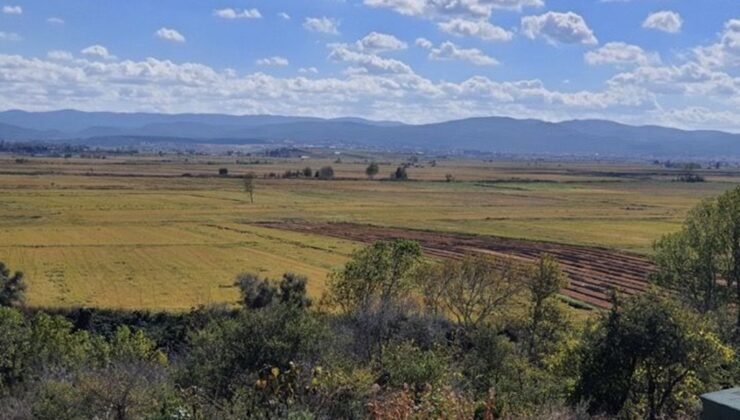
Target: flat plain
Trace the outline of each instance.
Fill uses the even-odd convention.
[[[320,296],[327,275],[342,264],[360,243],[332,236],[265,227],[260,222],[349,223],[440,232],[487,235],[608,248],[647,256],[655,239],[678,228],[687,211],[702,198],[714,196],[734,186],[740,175],[735,169],[703,170],[707,182],[693,183],[673,182],[679,171],[648,163],[604,163],[522,161],[496,162],[467,159],[438,159],[433,163],[422,157],[408,171],[410,182],[392,182],[384,179],[407,157],[380,156],[380,173],[374,181],[365,178],[366,155],[342,155],[342,164],[330,157],[311,159],[259,159],[259,163],[245,158],[194,156],[111,157],[105,159],[0,157],[0,260],[26,273],[29,285],[29,304],[36,306],[91,306],[132,309],[183,310],[202,304],[235,301],[234,277],[242,271],[253,271],[275,277],[289,270],[309,276],[309,294]],[[334,167],[336,180],[262,178],[309,166],[315,170],[328,164]],[[241,174],[256,172],[254,204],[245,193]],[[218,176],[218,168],[228,168],[229,177]],[[455,181],[444,182],[448,173]]]

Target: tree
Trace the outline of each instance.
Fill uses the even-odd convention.
[[[449,314],[466,329],[473,329],[489,321],[492,315],[502,308],[515,294],[522,290],[527,273],[527,267],[511,259],[480,256],[470,256],[460,261],[448,260],[440,265],[420,271],[418,280],[422,285],[425,301],[428,307],[442,314]]]
[[[646,294],[632,298],[622,308],[616,300],[612,310],[601,318],[598,324],[588,329],[580,354],[580,372],[573,397],[575,401],[587,401],[591,412],[612,415],[622,413],[626,417],[643,417],[651,420],[662,417],[673,418],[686,413],[696,401],[696,395],[713,382],[721,364],[726,363],[732,358],[733,351],[721,343],[705,319],[695,312],[679,303],[655,291],[650,291]]]
[[[325,166],[321,168],[316,172],[316,178],[323,180],[329,180],[334,178],[334,171],[332,167],[330,166]]]
[[[305,167],[302,172],[303,172],[303,176],[306,178],[308,178],[312,177],[313,172],[311,168],[309,167]]]
[[[552,256],[542,255],[525,281],[530,297],[530,315],[528,329],[528,352],[531,360],[537,362],[541,361],[542,346],[549,341],[555,341],[558,334],[564,332],[563,316],[558,309],[553,299],[562,288],[567,287],[568,281],[564,273],[560,270],[559,263]]]
[[[682,299],[692,307],[703,313],[713,311],[732,302],[736,315],[736,336],[740,337],[740,186],[716,198],[704,201],[695,207],[688,215],[680,231],[663,237],[656,243],[654,260],[659,270],[651,277],[657,284],[677,290]]]
[[[24,280],[24,276],[22,272],[15,272],[11,277],[11,272],[4,263],[0,262],[0,306],[15,307],[23,306],[25,302],[25,293],[27,286]]]
[[[218,172],[220,176],[227,176],[229,172],[227,168],[219,168]]]
[[[395,172],[391,175],[391,179],[399,181],[404,181],[408,180],[408,175],[406,169],[406,167],[402,165],[397,168]]]
[[[246,308],[251,309],[259,309],[267,306],[271,304],[276,293],[276,288],[272,285],[268,279],[261,279],[256,273],[242,273],[237,278],[234,285],[238,287],[240,291],[242,305]]]
[[[373,162],[372,161],[366,169],[366,175],[371,179],[372,179],[377,175],[379,171],[379,167],[377,163]]]
[[[250,202],[253,204],[254,203],[253,196],[255,188],[255,181],[256,175],[254,172],[250,172],[244,175],[244,187],[245,191],[249,194],[250,198]]]
[[[391,242],[385,241],[378,241],[353,253],[351,260],[347,263],[343,269],[332,274],[329,283],[329,290],[330,300],[346,312],[351,312],[372,307],[376,304],[390,302],[402,296],[409,291],[412,285],[411,273],[418,263],[421,257],[421,249],[418,242],[400,239]]]
[[[378,241],[355,252],[350,260],[341,271],[334,272],[329,280],[328,302],[337,307],[346,315],[353,329],[358,352],[368,359],[382,354],[385,345],[391,338],[392,325],[409,314],[409,295],[413,286],[412,273],[417,266],[421,257],[421,248],[417,242],[406,240],[396,240],[392,242]]]

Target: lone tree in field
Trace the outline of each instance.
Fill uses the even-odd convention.
[[[22,272],[15,272],[11,277],[11,272],[4,263],[0,262],[0,306],[13,307],[17,307],[22,306],[25,302],[25,291],[27,287]]]
[[[690,212],[680,232],[666,235],[656,243],[654,260],[659,270],[651,279],[658,284],[677,290],[682,299],[691,307],[702,313],[708,313],[724,307],[732,308],[736,313],[736,338],[740,338],[740,186],[716,198],[707,200],[701,203]]]
[[[369,165],[366,169],[366,175],[371,179],[372,179],[377,175],[379,171],[379,167],[377,163],[373,162],[369,164]]]
[[[334,171],[332,167],[330,166],[325,166],[321,168],[316,172],[316,178],[323,180],[329,180],[334,178]]]
[[[252,172],[250,172],[244,175],[244,187],[245,191],[249,194],[250,198],[250,202],[253,204],[254,203],[253,196],[255,188],[255,182],[256,174]]]
[[[219,168],[218,172],[220,176],[227,176],[229,172],[227,168]]]
[[[397,168],[395,172],[391,174],[391,179],[398,181],[404,181],[408,180],[408,175],[406,169],[406,167],[402,165]]]

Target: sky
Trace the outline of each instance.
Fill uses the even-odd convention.
[[[187,0],[64,0],[0,0],[0,109],[49,110],[70,108],[91,111],[308,115],[323,117],[349,116],[418,123],[491,115],[550,120],[604,118],[631,124],[653,124],[693,129],[717,129],[740,132],[740,0]]]

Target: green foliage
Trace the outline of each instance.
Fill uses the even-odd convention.
[[[22,272],[15,272],[11,277],[11,273],[9,269],[4,263],[0,262],[0,306],[14,307],[18,307],[23,305],[25,301],[25,292],[27,287]]]
[[[379,166],[376,162],[371,162],[367,167],[365,171],[366,175],[371,179],[373,179],[379,172]]]
[[[417,280],[421,285],[426,305],[436,313],[450,315],[459,324],[465,328],[470,329],[490,322],[493,315],[502,310],[512,297],[522,290],[528,271],[527,267],[511,259],[476,256],[457,261],[448,260],[440,265],[428,266],[418,272]]]
[[[558,262],[552,256],[544,255],[538,260],[525,282],[530,295],[529,316],[527,328],[528,354],[533,363],[542,365],[545,361],[544,356],[555,353],[558,349],[558,344],[567,338],[568,323],[567,316],[560,303],[555,298],[557,293],[568,284],[568,279],[560,269]]]
[[[450,362],[439,350],[422,350],[411,342],[406,341],[398,343],[393,343],[387,346],[382,353],[379,362],[381,370],[381,378],[389,385],[401,389],[405,384],[413,390],[420,392],[428,386],[436,386],[441,384],[447,375]]]
[[[317,178],[321,180],[328,180],[333,179],[335,175],[334,172],[333,168],[330,166],[324,166],[319,169],[316,173],[316,178]]]
[[[654,259],[659,271],[652,276],[652,280],[662,286],[677,290],[684,301],[694,309],[703,313],[714,311],[726,303],[729,296],[727,286],[720,278],[723,272],[721,258],[726,246],[722,240],[720,218],[716,201],[709,200],[701,203],[689,213],[681,231],[666,235],[656,242]]]
[[[275,288],[268,279],[261,279],[258,274],[252,273],[243,273],[238,276],[234,284],[239,288],[241,296],[241,302],[244,307],[250,309],[259,309],[270,305],[276,292]]]
[[[184,367],[180,381],[184,386],[195,386],[204,391],[206,396],[215,397],[230,396],[240,387],[253,385],[260,374],[275,368],[282,370],[289,369],[291,362],[298,363],[305,360],[311,360],[318,356],[326,331],[324,326],[316,316],[290,305],[275,304],[256,310],[246,310],[233,319],[221,319],[213,321],[204,328],[193,333],[191,337],[191,349],[185,360]]]
[[[343,270],[335,272],[329,280],[329,300],[345,312],[350,313],[371,308],[379,304],[388,304],[406,296],[413,286],[413,271],[419,263],[421,256],[421,248],[417,242],[406,240],[396,240],[391,242],[383,241],[378,241],[353,253],[352,258],[345,266]]]
[[[397,168],[396,171],[391,174],[391,179],[393,180],[400,181],[404,181],[408,180],[408,176],[406,168],[406,166],[402,165]]]
[[[672,417],[689,412],[696,403],[696,395],[714,383],[721,365],[730,361],[733,353],[731,349],[722,344],[705,320],[691,310],[656,292],[650,292],[645,295],[633,298],[621,308],[617,306],[588,332],[581,351],[580,378],[574,393],[574,399],[588,401],[591,412],[604,412],[608,414],[626,413],[654,419],[663,416]]]
[[[244,307],[248,309],[258,309],[263,308],[276,302],[299,308],[306,308],[310,306],[312,302],[307,296],[307,277],[293,273],[285,273],[279,282],[276,282],[266,278],[262,279],[256,273],[242,273],[237,278],[234,284],[239,288],[241,296],[241,302]]]

